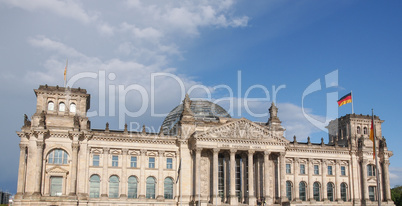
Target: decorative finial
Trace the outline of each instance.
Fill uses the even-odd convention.
[[[307,140],[309,141],[307,141],[308,145],[311,145],[310,137],[308,136]]]
[[[27,115],[25,113],[24,116],[24,127],[31,127],[31,121],[29,120]]]
[[[109,123],[107,121],[105,131],[109,131]]]
[[[326,145],[324,143],[324,138],[321,138],[321,146],[322,146]]]
[[[295,135],[294,135],[293,139],[295,140],[292,142],[297,143],[297,139]]]
[[[128,133],[128,131],[127,127],[128,127],[127,123],[125,123],[124,128],[124,133]]]
[[[144,135],[146,132],[146,127],[147,126],[143,125],[142,132]]]

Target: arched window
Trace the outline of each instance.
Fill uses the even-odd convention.
[[[137,198],[137,189],[138,181],[136,177],[134,176],[130,176],[128,179],[128,198]]]
[[[155,199],[155,178],[152,177],[148,177],[146,181],[146,198],[151,199]]]
[[[167,199],[173,199],[173,182],[172,178],[166,178],[164,181],[164,198]]]
[[[93,198],[99,198],[100,192],[100,177],[97,175],[92,175],[90,178],[90,197]]]
[[[51,164],[67,164],[68,156],[67,152],[61,149],[55,149],[51,151],[48,156],[48,163]]]
[[[361,133],[361,129],[360,126],[357,126],[357,134],[360,134]]]
[[[54,102],[53,101],[49,101],[48,104],[48,109],[46,110],[50,111],[53,111],[54,109]]]
[[[327,197],[329,201],[334,201],[334,187],[333,183],[329,182],[327,185]]]
[[[302,182],[299,183],[299,196],[300,200],[305,201],[306,201],[306,183],[302,181]]]
[[[320,184],[317,182],[316,181],[313,185],[313,197],[316,201],[320,201]]]
[[[364,134],[368,134],[368,132],[367,127],[364,127],[363,132]]]
[[[341,183],[340,188],[341,198],[343,201],[347,201],[347,184],[345,183]]]
[[[70,112],[75,113],[76,111],[76,104],[75,103],[71,103],[70,106]]]
[[[117,176],[113,175],[114,176],[110,176],[109,181],[109,198],[118,198],[119,196],[119,178]]]
[[[367,167],[367,175],[370,176],[376,176],[375,173],[375,166],[371,164],[368,164]]]
[[[286,181],[286,195],[289,201],[293,200],[292,199],[292,183],[290,181]]]
[[[59,111],[63,112],[64,110],[65,112],[65,103],[61,102],[60,104],[59,102]]]

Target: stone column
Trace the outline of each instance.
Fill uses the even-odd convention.
[[[390,164],[388,159],[387,159],[383,161],[383,176],[384,180],[383,184],[385,192],[385,198],[383,198],[387,201],[392,201],[391,196],[390,182],[389,177],[389,164]]]
[[[353,189],[351,193],[351,198],[353,199],[353,203],[358,205],[361,201],[361,192],[359,189],[359,182],[361,179],[360,173],[358,173],[358,170],[359,164],[357,160],[356,153],[357,152],[351,151],[351,169],[351,176],[352,180],[351,180],[353,187],[350,188]],[[352,169],[352,168],[356,168],[354,169]]]
[[[228,155],[226,152],[224,155],[224,165],[223,163],[224,169],[224,202],[227,203],[228,203],[229,199],[229,187],[230,183],[229,178],[229,160]]]
[[[235,179],[236,171],[235,173],[236,167],[235,155],[237,151],[236,149],[231,149],[230,152],[230,205],[236,205],[238,204],[238,200],[236,196],[235,189]]]
[[[294,187],[293,187],[294,189],[292,193],[294,194],[294,201],[300,202],[301,201],[299,195],[299,181],[298,179],[299,169],[300,171],[299,166],[299,158],[294,158]]]
[[[265,200],[268,205],[273,205],[272,198],[269,191],[270,191],[270,175],[269,158],[270,152],[268,151],[264,151],[264,196]]]
[[[341,201],[340,188],[340,161],[338,160],[336,160],[335,171],[335,182],[336,186],[335,184],[336,195],[334,195],[334,196],[336,200],[337,201]]]
[[[280,194],[281,202],[288,202],[288,200],[286,196],[286,181],[285,177],[286,169],[285,156],[285,152],[281,152],[279,157],[280,159]]]
[[[157,196],[157,200],[163,200],[164,198],[163,192],[164,188],[164,181],[163,177],[164,161],[163,162],[164,151],[159,151],[158,166],[158,185],[157,189],[158,193]]]
[[[362,178],[363,195],[364,198],[363,199],[365,203],[367,203],[369,199],[368,189],[367,180],[367,162],[369,162],[365,159],[361,162]]]
[[[140,184],[139,191],[139,199],[145,199],[146,189],[146,180],[145,175],[146,159],[146,154],[147,150],[143,149],[141,150],[140,151],[140,181],[139,186]]]
[[[21,197],[25,191],[25,183],[26,165],[26,150],[28,146],[27,144],[20,144],[20,156],[19,163],[18,178],[17,193],[15,196],[16,199],[22,198]]]
[[[124,148],[123,150],[122,148],[122,174],[120,184],[121,182],[121,191],[120,198],[127,198],[127,190],[128,186],[127,181],[128,181],[127,172],[127,159],[128,149]]]
[[[254,150],[249,150],[248,153],[248,201],[249,205],[254,205],[256,204],[256,200],[254,192],[254,170],[253,172],[254,167],[253,160],[253,156],[255,152]]]
[[[308,192],[309,196],[309,201],[314,202],[315,202],[314,197],[313,190],[313,186],[314,182],[313,177],[314,170],[313,165],[313,159],[308,159],[308,182],[309,180],[308,186],[309,184],[308,188],[309,194]]]
[[[68,195],[72,196],[76,195],[76,191],[77,175],[77,171],[78,157],[79,143],[72,143],[72,166],[71,177],[70,190],[70,194]]]
[[[107,192],[108,190],[107,188],[109,180],[108,179],[108,166],[109,152],[110,148],[103,148],[103,163],[102,178],[102,182],[101,180],[102,186],[102,191],[101,198],[107,198],[108,196]]]
[[[37,141],[37,159],[36,174],[36,179],[34,195],[36,195],[40,196],[41,194],[42,173],[43,161],[43,148],[44,144],[43,141]]]
[[[323,194],[323,197],[324,201],[328,201],[327,192],[327,177],[326,179],[327,173],[327,160],[323,159],[325,160],[322,160],[322,190],[321,190]]]
[[[241,157],[242,161],[241,168],[241,184],[242,182],[241,189],[241,203],[245,203],[247,199],[246,198],[247,185],[246,182],[246,164],[247,154],[243,153],[242,153]]]
[[[216,205],[219,201],[218,190],[218,177],[219,173],[218,168],[218,158],[219,150],[218,148],[214,148],[213,151],[213,184],[212,182],[213,188],[213,199],[212,203]]]
[[[200,200],[201,193],[200,188],[201,181],[200,180],[201,174],[200,176],[201,166],[201,154],[202,148],[196,148],[195,153],[196,151],[195,161],[196,159],[195,163],[196,167],[195,168],[195,187],[196,195],[195,199],[198,200],[195,202],[199,202]]]

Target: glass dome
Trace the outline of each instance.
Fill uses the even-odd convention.
[[[195,118],[195,119],[216,120],[220,117],[222,117],[231,118],[231,117],[227,112],[227,111],[220,106],[216,104],[209,101],[203,100],[192,100],[190,106],[190,108]],[[166,117],[163,122],[162,127],[164,131],[164,133],[168,133],[169,130],[173,128],[173,127],[180,119],[181,115],[183,111],[183,104],[180,104],[171,111]]]

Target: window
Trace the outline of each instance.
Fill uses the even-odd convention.
[[[109,178],[109,198],[118,198],[119,196],[119,178],[116,176],[114,175]]]
[[[327,185],[327,197],[329,201],[334,201],[334,188],[333,183],[329,182]]]
[[[305,174],[305,166],[306,165],[302,164],[300,166],[300,174]]]
[[[133,156],[131,158],[130,167],[135,168],[137,167],[137,157]]]
[[[317,182],[316,181],[313,185],[313,196],[314,200],[319,201],[320,201],[320,184]]]
[[[306,183],[302,181],[302,182],[299,183],[299,196],[300,200],[305,201],[306,201]]]
[[[371,164],[368,164],[367,167],[367,175],[370,176],[375,176],[375,166]]]
[[[315,175],[319,175],[319,165],[314,165],[314,173]]]
[[[136,177],[134,176],[130,176],[128,179],[128,198],[137,198],[137,189],[138,181]]]
[[[357,134],[360,134],[361,133],[361,129],[358,125],[357,127]]]
[[[117,155],[113,155],[112,158],[112,167],[118,167],[118,159],[119,159]]]
[[[59,102],[59,111],[64,112],[65,110],[65,103],[61,102],[60,104]]]
[[[64,150],[60,149],[55,149],[51,151],[48,156],[48,163],[51,164],[67,164],[68,156],[68,155]]]
[[[292,199],[292,183],[290,181],[286,181],[286,195],[289,201],[293,200]]]
[[[172,178],[166,178],[164,181],[164,198],[167,199],[173,199],[173,182]]]
[[[365,135],[366,134],[368,133],[367,128],[368,127],[364,127],[363,131]]]
[[[48,111],[53,111],[54,109],[54,102],[53,101],[49,101],[48,104]]]
[[[53,196],[61,196],[62,194],[62,185],[63,177],[51,177],[50,180],[50,195]]]
[[[149,199],[155,199],[155,178],[151,177],[148,177],[146,181],[146,198]]]
[[[100,177],[97,175],[92,175],[90,178],[90,198],[99,198],[100,190]]]
[[[99,155],[93,155],[93,166],[99,166]]]
[[[290,164],[286,164],[286,172],[287,174],[291,174],[291,165]]]
[[[328,166],[328,175],[333,175],[332,168],[332,166]]]
[[[76,111],[76,104],[75,103],[71,103],[70,106],[70,112],[75,113]]]
[[[172,158],[167,158],[167,163],[166,168],[168,169],[172,169],[173,168],[172,163]]]
[[[346,176],[346,171],[345,166],[341,166],[341,174],[342,176]]]
[[[347,187],[346,183],[341,183],[340,188],[341,186],[340,190],[341,188],[340,194],[341,192],[341,198],[343,201],[347,201]]]
[[[153,157],[149,157],[149,168],[155,168],[155,158]]]
[[[371,201],[375,201],[375,187],[373,186],[369,186],[369,198]]]

